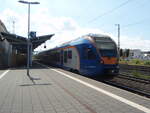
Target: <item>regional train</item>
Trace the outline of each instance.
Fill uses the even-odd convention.
[[[118,54],[117,47],[116,43],[112,40],[112,38],[106,35],[98,34],[88,34],[83,36],[63,44],[61,46],[48,50],[41,52],[37,55],[37,57],[41,62],[58,66],[68,70],[71,70],[78,71],[80,74],[88,76],[102,75],[105,74],[115,74],[119,72],[118,59]]]

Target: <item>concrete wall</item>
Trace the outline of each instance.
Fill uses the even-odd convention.
[[[12,46],[6,39],[4,40],[3,41],[4,37],[2,37],[1,33],[0,35],[0,68],[11,67],[19,66],[26,63],[26,54],[22,54],[18,52],[16,52],[16,49],[12,47]],[[7,30],[5,26],[1,21],[0,19],[0,32],[10,33],[7,31]]]
[[[6,40],[0,40],[0,68],[3,67],[9,67],[11,64],[11,59],[12,49],[12,45],[10,45],[10,43]],[[8,32],[5,26],[0,19],[0,32]],[[2,34],[0,38],[2,39],[5,37],[2,37]]]
[[[11,64],[11,59],[12,49],[12,45],[11,45],[6,41],[8,40],[3,40],[5,41],[0,41],[0,67],[9,67]]]

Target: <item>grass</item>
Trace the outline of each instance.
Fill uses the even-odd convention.
[[[150,66],[150,60],[140,60],[138,59],[126,60],[121,59],[119,62],[121,64],[135,65],[144,66]]]
[[[141,66],[150,66],[150,60],[140,60],[138,59],[126,60],[121,59],[119,63],[122,64],[134,65]],[[134,70],[130,73],[135,77],[146,79],[150,79],[150,75],[148,76],[149,75],[145,75],[141,73],[137,70]]]
[[[150,76],[141,74],[141,73],[136,71],[135,69],[133,72],[132,70],[132,75],[136,77],[146,79],[150,79]]]

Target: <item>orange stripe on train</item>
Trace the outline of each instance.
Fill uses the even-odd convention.
[[[104,62],[104,64],[117,64],[117,58],[115,57],[102,57],[102,59]]]

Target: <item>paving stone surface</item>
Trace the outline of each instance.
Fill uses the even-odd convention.
[[[30,75],[32,79],[27,76],[26,74],[26,70],[24,69],[13,69],[9,72],[1,79],[0,80],[0,113],[143,113],[143,112],[126,104],[116,100],[106,95],[86,86],[77,82],[58,73],[50,69],[49,69],[38,67],[35,68],[30,70]],[[149,99],[144,101],[148,103]],[[74,74],[70,75],[74,77]],[[70,73],[66,72],[68,73],[66,74],[72,74]],[[99,83],[99,85],[103,85],[101,84]]]
[[[4,69],[0,69],[0,75],[4,72],[6,71]]]

